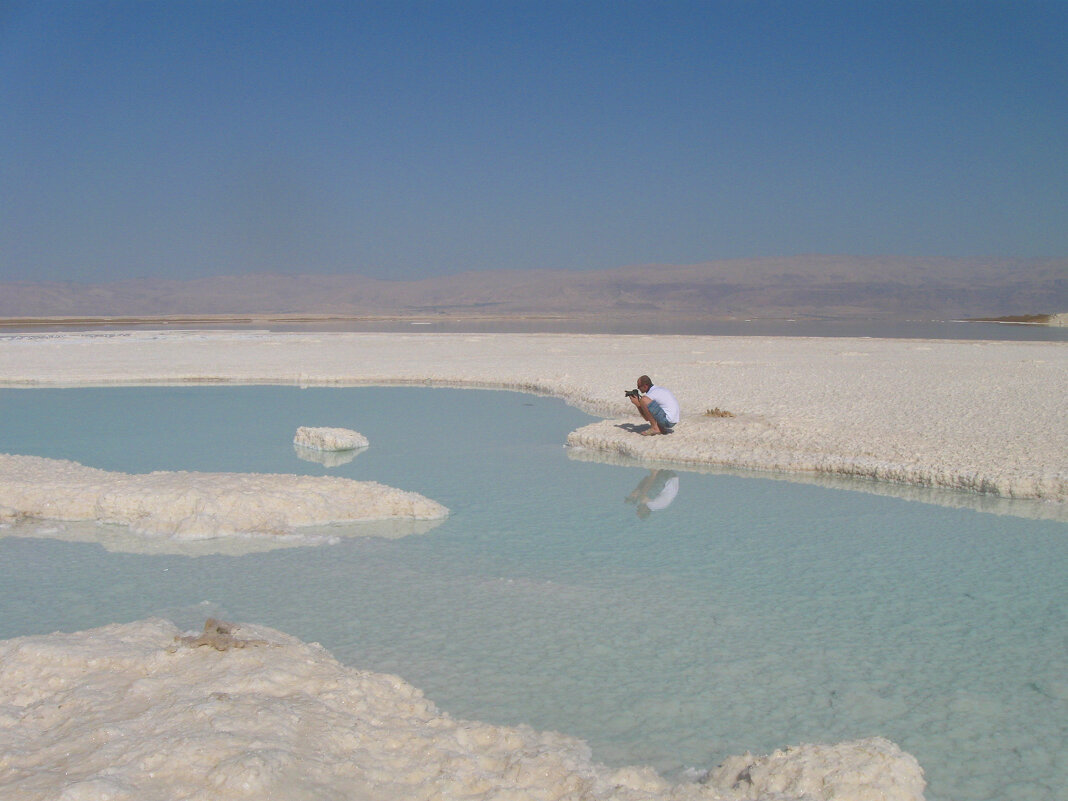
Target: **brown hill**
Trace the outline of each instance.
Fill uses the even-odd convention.
[[[649,265],[585,272],[539,270],[474,272],[411,281],[387,281],[359,275],[288,275],[256,274],[179,280],[139,279],[97,285],[25,282],[0,283],[0,317],[208,315],[239,314],[323,314],[353,316],[492,315],[552,315],[571,316],[647,314],[693,317],[753,317],[814,316],[844,318],[926,317],[931,319],[1047,313],[1068,310],[1068,260],[941,260],[879,257],[807,256],[803,257],[724,260],[691,265]]]

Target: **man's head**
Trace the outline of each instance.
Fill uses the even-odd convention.
[[[648,375],[642,375],[637,380],[637,387],[641,392],[645,393],[654,385]]]

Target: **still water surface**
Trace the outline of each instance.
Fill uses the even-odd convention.
[[[601,762],[652,764],[669,775],[712,765],[727,754],[882,734],[916,755],[927,772],[930,800],[1015,799],[1053,801],[1068,783],[1068,526],[781,481],[624,467],[571,459],[562,444],[567,432],[591,419],[556,400],[503,392],[400,388],[156,387],[152,388],[0,390],[0,452],[67,458],[104,469],[140,472],[158,469],[326,474],[373,480],[422,493],[451,507],[451,518],[428,533],[397,540],[342,538],[337,544],[228,556],[115,554],[93,544],[0,535],[0,638],[90,627],[159,614],[196,629],[207,615],[266,624],[324,645],[346,664],[401,674],[454,716],[559,730],[587,739]],[[332,468],[299,459],[290,442],[298,425],[347,426],[368,436],[371,448]]]
[[[944,339],[955,340],[1068,341],[1068,327],[956,320],[778,319],[689,319],[666,315],[662,317],[635,317],[622,313],[617,318],[594,320],[510,317],[479,319],[443,318],[418,321],[367,319],[358,318],[301,322],[279,320],[242,323],[218,321],[208,323],[182,322],[166,325],[153,321],[139,325],[126,321],[118,324],[74,325],[39,324],[3,326],[0,331],[13,333],[94,330],[265,330],[281,332],[327,331],[332,332],[479,333],[546,333],[806,337],[855,337]]]

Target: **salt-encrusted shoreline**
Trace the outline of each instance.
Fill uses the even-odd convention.
[[[887,740],[876,737],[833,745],[803,745],[764,757],[732,756],[697,782],[671,785],[649,768],[610,768],[594,762],[586,743],[558,733],[453,719],[400,678],[339,665],[325,650],[270,629],[208,621],[203,633],[183,636],[172,624],[157,619],[76,632],[0,640],[0,796],[24,800],[85,799],[273,798],[278,799],[540,798],[705,801],[763,798],[850,801],[916,801],[923,798],[924,774],[915,759]]]
[[[569,443],[642,460],[863,477],[922,486],[969,490],[1009,498],[1068,502],[1068,344],[1033,342],[736,337],[491,334],[301,333],[201,331],[115,331],[74,333],[0,335],[0,386],[15,387],[220,382],[311,385],[414,384],[514,389],[556,395],[591,413],[613,418],[573,432]],[[684,409],[684,420],[670,437],[639,437],[625,425],[638,421],[623,394],[641,372],[675,391]],[[730,410],[735,418],[703,416],[712,407]]]

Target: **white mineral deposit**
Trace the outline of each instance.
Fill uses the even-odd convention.
[[[297,429],[293,440],[294,444],[303,448],[322,451],[344,451],[368,447],[369,443],[366,437],[358,432],[349,429],[329,427],[312,427],[302,426]]]
[[[344,667],[322,648],[266,628],[208,621],[202,633],[185,635],[165,620],[152,619],[76,633],[25,637],[0,642],[0,795],[21,801],[63,799],[245,799],[571,798],[628,801],[767,798],[848,801],[913,801],[923,798],[924,778],[915,759],[887,740],[875,738],[832,745],[804,745],[763,757],[734,756],[696,782],[672,785],[647,767],[614,769],[593,762],[586,744],[563,734],[454,719],[399,677]]]
[[[417,494],[370,482],[334,477],[314,477],[278,474],[176,472],[160,471],[144,474],[129,474],[96,469],[70,461],[31,456],[0,454],[0,521],[30,518],[66,521],[92,521],[124,525],[150,536],[194,540],[238,534],[267,536],[291,533],[298,528],[350,522],[397,519],[430,520],[445,518],[449,511],[438,503]]]

